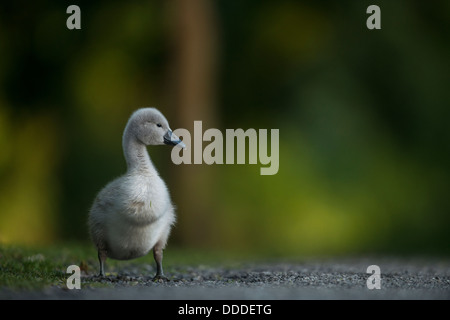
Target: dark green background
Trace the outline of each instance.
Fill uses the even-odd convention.
[[[49,244],[64,241],[88,241],[86,218],[91,203],[101,187],[126,170],[121,147],[121,135],[128,117],[135,108],[146,106],[157,106],[168,118],[172,128],[190,128],[195,120],[203,120],[203,128],[263,128],[280,130],[280,169],[276,176],[260,176],[259,165],[175,165],[171,163],[169,147],[149,147],[150,156],[169,186],[178,211],[178,221],[168,245],[174,246],[301,256],[308,255],[374,253],[431,254],[449,255],[450,251],[449,142],[450,72],[450,1],[397,0],[393,1],[185,1],[172,1],[9,1],[0,5],[0,243]],[[368,30],[366,9],[371,3],[381,6],[381,30]],[[72,3],[81,7],[81,30],[68,30],[66,9]]]

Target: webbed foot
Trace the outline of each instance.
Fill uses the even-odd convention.
[[[170,280],[163,274],[156,274],[155,277],[153,277],[152,281],[155,282],[169,282]]]

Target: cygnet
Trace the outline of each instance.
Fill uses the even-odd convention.
[[[175,221],[175,214],[167,186],[161,178],[149,157],[146,146],[151,145],[174,145],[185,148],[184,143],[172,132],[166,119],[161,112],[154,108],[142,108],[134,112],[129,119],[123,134],[122,143],[128,171],[123,175],[106,185],[98,194],[90,210],[88,221],[90,235],[98,251],[98,257],[100,265],[100,276],[105,276],[104,265],[107,257],[112,259],[123,260],[133,259],[146,255],[152,248],[156,266],[156,273],[155,280],[165,279],[162,266],[163,250],[167,242],[171,228]]]

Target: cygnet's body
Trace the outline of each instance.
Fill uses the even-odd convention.
[[[172,132],[165,117],[155,108],[142,108],[132,114],[124,131],[123,138],[123,149],[127,164],[127,172],[104,187],[96,197],[89,214],[89,226],[91,237],[98,250],[98,254],[100,265],[100,275],[104,275],[104,263],[107,257],[119,260],[125,260],[137,258],[147,254],[152,248],[157,267],[156,278],[163,278],[162,261],[162,251],[165,246],[172,226],[175,221],[175,214],[168,190],[164,182],[160,177],[152,163],[146,149],[146,145],[157,145],[164,144],[185,146]]]

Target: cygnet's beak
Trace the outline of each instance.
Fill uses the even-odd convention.
[[[185,144],[169,129],[164,136],[164,143],[168,145],[176,145],[180,147],[181,148],[186,148]]]

